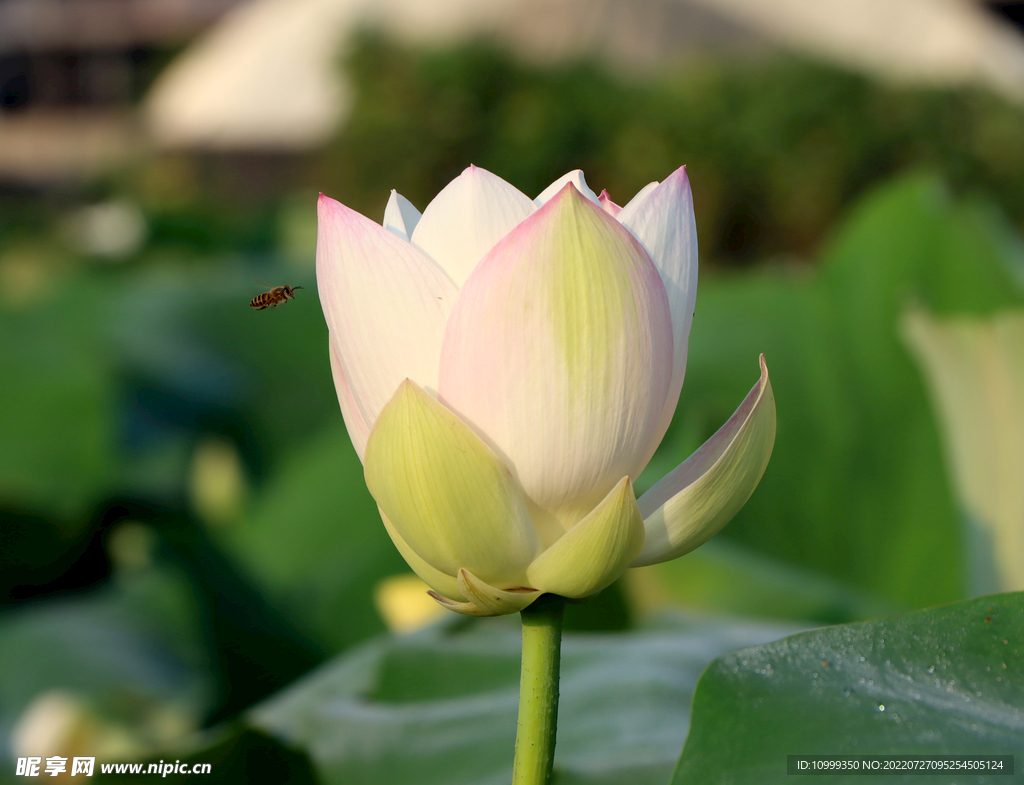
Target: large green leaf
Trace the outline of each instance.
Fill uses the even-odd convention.
[[[690,733],[672,783],[676,785],[764,785],[787,782],[786,756],[792,754],[1015,754],[1019,763],[1024,757],[1024,593],[987,597],[885,619],[806,632],[762,646],[733,652],[717,659],[703,675],[695,693]],[[1024,781],[1019,771],[1015,777],[962,777],[942,781],[968,783]],[[862,776],[816,778],[820,782],[861,782]],[[919,778],[886,777],[886,782],[919,782]]]
[[[253,725],[311,756],[323,785],[404,785],[499,785],[510,780],[517,711],[520,641],[516,620],[491,619],[468,622],[454,620],[406,637],[380,638],[350,652],[249,713]],[[785,631],[779,626],[699,621],[666,623],[663,628],[618,635],[566,635],[563,644],[559,729],[555,766],[558,785],[612,783],[661,785],[667,780],[686,734],[690,696],[699,673],[713,656],[754,640],[772,640]]]
[[[758,489],[722,535],[768,555],[819,572],[910,608],[950,601],[964,594],[963,535],[942,457],[941,443],[921,378],[899,337],[899,315],[907,301],[915,298],[935,309],[987,312],[1024,300],[1020,285],[1021,251],[1006,228],[981,206],[954,204],[934,177],[918,176],[901,179],[865,199],[827,249],[820,271],[768,268],[746,276],[704,276],[698,293],[686,379],[675,422],[639,486],[648,486],[689,454],[725,420],[756,378],[756,355],[765,351],[777,396],[778,430],[774,454]],[[665,571],[684,569],[681,564],[664,566]]]

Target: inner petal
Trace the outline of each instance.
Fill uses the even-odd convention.
[[[470,166],[442,190],[425,209],[411,236],[411,242],[431,256],[449,275],[459,287],[484,255],[503,237],[537,209],[531,199],[501,178],[479,167]]]

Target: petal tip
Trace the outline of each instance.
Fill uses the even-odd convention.
[[[328,196],[320,192],[317,202],[317,207],[318,217],[325,218],[333,218],[337,220],[348,221],[355,215],[360,215],[339,201]]]
[[[536,215],[544,211],[552,211],[567,201],[574,206],[584,204],[603,213],[605,211],[585,196],[576,186],[572,181],[569,181],[558,190],[555,195],[542,205],[535,214]]]
[[[458,603],[433,590],[428,590],[426,593],[433,599],[440,604],[446,606],[453,606],[458,604]]]
[[[391,397],[391,401],[398,405],[407,406],[413,401],[417,401],[425,396],[429,397],[420,385],[408,377],[401,381]]]
[[[666,179],[667,180],[677,179],[688,180],[688,174],[687,165],[686,164],[680,166],[669,175]]]
[[[614,216],[617,216],[623,208],[611,199],[607,189],[603,189],[598,198],[599,202],[606,212]]]
[[[660,185],[670,187],[676,187],[692,201],[691,186],[688,176],[687,165],[682,165],[666,178]]]

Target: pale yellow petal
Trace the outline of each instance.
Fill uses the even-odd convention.
[[[469,569],[487,583],[504,588],[525,585],[525,570],[541,547],[525,502],[508,468],[459,417],[413,382],[406,380],[381,412],[368,437],[363,471],[369,490],[396,532],[423,561],[444,575],[456,576],[460,568]]]
[[[490,616],[495,615],[487,610],[471,602],[462,602],[454,600],[439,593],[434,591],[427,592],[438,604],[447,609],[464,615],[473,616]]]
[[[445,595],[463,601],[467,599],[459,593],[455,577],[444,573],[431,566],[414,551],[395,529],[383,511],[378,508],[383,522],[388,533],[400,554],[417,576],[432,589]]]
[[[641,550],[644,540],[643,521],[637,506],[629,476],[622,478],[607,496],[582,520],[536,559],[528,568],[527,575],[530,586],[541,591],[572,598],[586,597],[596,593],[610,584],[627,568]]]
[[[488,611],[493,615],[503,615],[518,612],[532,603],[542,592],[525,587],[518,587],[508,591],[496,588],[482,581],[466,569],[461,569],[457,579],[458,587],[462,595],[479,607]]]

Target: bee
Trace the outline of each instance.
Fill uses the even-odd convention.
[[[292,287],[285,285],[271,288],[270,291],[260,294],[253,298],[250,303],[250,307],[260,310],[270,307],[275,307],[279,304],[286,302],[289,299],[294,299],[294,291],[305,287],[299,286]]]

